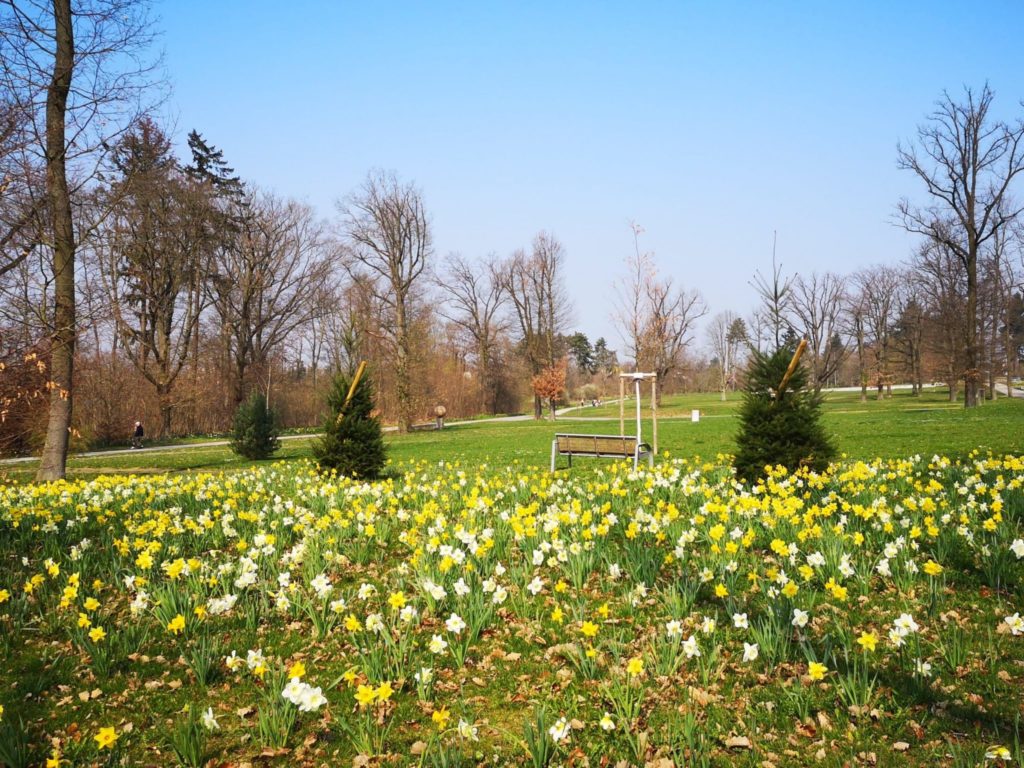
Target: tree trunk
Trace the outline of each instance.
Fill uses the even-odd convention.
[[[244,393],[245,375],[248,365],[240,353],[236,357],[234,367],[234,374],[232,378],[231,389],[231,396],[234,408],[229,417],[233,416],[233,412],[240,406],[244,399]]]
[[[861,321],[857,320],[857,334],[856,338],[857,342],[858,369],[861,387],[860,402],[867,403],[867,374],[865,360],[863,333],[861,329]]]
[[[489,352],[485,343],[481,343],[478,347],[479,369],[482,412],[492,414],[496,413],[496,396],[495,389],[491,380],[491,364]]]
[[[199,391],[199,383],[200,335],[198,326],[193,335],[194,337],[192,347],[191,393],[190,396],[191,402],[189,432],[192,434],[197,434],[201,431],[199,425],[199,404],[200,400]]]
[[[964,408],[974,408],[979,404],[978,395],[980,377],[978,348],[977,307],[978,300],[977,269],[977,246],[969,232],[968,243],[967,279],[966,336],[965,361],[965,371],[964,375],[965,387]]]
[[[541,420],[543,417],[543,405],[542,400],[540,396],[534,393],[534,418],[537,420]]]
[[[998,314],[994,309],[991,316],[991,326],[987,341],[988,355],[988,379],[987,386],[988,390],[987,395],[988,399],[997,400],[996,381],[996,365],[998,342]]]
[[[160,419],[159,436],[165,438],[171,435],[172,424],[173,404],[169,387],[165,386],[161,386],[157,388],[159,404]]]
[[[919,396],[923,394],[923,369],[920,345],[918,345],[915,351],[914,364],[914,376],[917,388],[917,393]]]
[[[73,374],[76,333],[75,280],[75,243],[71,205],[66,173],[66,142],[65,125],[68,96],[71,84],[74,60],[74,41],[70,0],[53,0],[56,45],[52,78],[47,90],[46,115],[46,184],[51,210],[55,314],[51,344],[50,380],[52,384],[46,436],[36,480],[53,481],[65,476],[73,407]]]
[[[1004,324],[1004,341],[1006,376],[1006,388],[1008,397],[1013,397],[1013,376],[1017,354],[1012,343],[1012,337],[1010,331],[1010,320],[1008,312]]]
[[[409,344],[406,311],[403,296],[396,296],[396,355],[395,378],[396,396],[398,408],[398,428],[400,433],[407,433],[412,423],[410,403],[410,387],[408,363],[409,353]]]

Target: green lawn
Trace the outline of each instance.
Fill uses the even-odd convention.
[[[964,456],[974,450],[1016,454],[1024,453],[1024,400],[1003,398],[969,411],[959,403],[949,403],[943,390],[929,390],[917,398],[907,391],[897,390],[891,400],[859,402],[859,393],[836,393],[826,397],[825,422],[841,452],[852,458],[947,455]],[[551,438],[557,432],[616,434],[619,428],[617,405],[587,408],[555,421],[494,422],[474,421],[435,431],[388,435],[389,457],[395,463],[414,461],[459,461],[474,465],[483,462],[499,465],[515,462],[528,466],[545,466],[549,460]],[[722,403],[718,394],[666,396],[659,414],[658,451],[672,455],[713,459],[720,453],[733,453],[738,423],[739,394]],[[251,464],[223,446],[205,446],[199,442],[189,449],[98,457],[73,458],[69,463],[70,475],[89,477],[104,473],[125,473],[155,471],[213,471],[238,469]],[[310,458],[312,437],[284,441],[275,461]],[[32,471],[26,464],[0,466],[0,477],[23,481],[31,479]],[[633,411],[627,407],[626,434],[634,432]],[[690,410],[701,410],[701,422],[691,423]],[[644,438],[651,439],[651,423],[644,419]],[[599,461],[582,459],[582,465]],[[644,415],[649,416],[646,399]]]

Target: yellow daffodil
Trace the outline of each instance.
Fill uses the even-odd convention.
[[[376,697],[376,690],[373,686],[361,684],[356,689],[355,698],[360,708],[365,708],[374,702]]]
[[[872,632],[863,632],[857,640],[857,643],[867,652],[872,652],[876,649],[878,638],[876,634]]]
[[[118,740],[119,736],[116,732],[114,727],[102,727],[94,737],[99,749],[111,749],[115,742]]]
[[[433,722],[436,726],[438,730],[444,730],[450,718],[450,713],[446,708],[442,707],[442,708],[434,710],[431,716]]]

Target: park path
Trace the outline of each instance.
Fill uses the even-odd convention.
[[[154,446],[140,449],[128,448],[91,451],[69,454],[69,459],[76,459],[102,457],[111,457],[130,454],[135,455],[170,452],[191,449],[228,446],[231,442],[225,439],[173,445]],[[473,424],[511,422],[533,420],[533,414],[519,414],[520,415],[490,417],[470,420],[447,421],[446,426],[456,426]],[[40,461],[38,456],[31,456],[4,459],[0,459],[0,465],[13,465]],[[283,435],[278,439],[285,441],[320,437],[323,433],[308,433],[295,435]],[[561,416],[589,406],[570,406],[556,410],[556,415]],[[381,428],[385,432],[397,432],[397,426],[385,426]],[[591,417],[594,421],[599,419]],[[616,400],[607,402],[619,402]]]
[[[217,440],[197,443],[187,443],[136,449],[127,448],[85,452],[69,455],[69,459],[76,458],[108,457],[131,454],[158,453],[185,450],[192,448],[222,447],[230,444],[228,440]],[[471,420],[448,421],[448,426],[455,426],[471,424],[511,422],[533,420],[532,414],[522,414],[510,416],[490,417]],[[38,456],[0,459],[0,465],[13,465],[40,461]],[[556,410],[556,415],[561,416],[578,411],[584,411],[591,406],[570,406]],[[595,416],[575,416],[578,421],[615,421],[619,417]],[[321,433],[308,433],[308,434],[280,436],[282,441],[314,438],[319,437]],[[1024,398],[1024,389],[1013,387],[1010,396],[1016,398]],[[861,387],[844,387],[825,390],[838,392],[859,391]],[[1006,383],[997,383],[996,390],[1006,397],[1007,389]],[[382,431],[389,432],[398,431],[396,426],[385,426]],[[911,385],[894,385],[893,389],[909,389]],[[702,414],[702,418],[713,418],[713,415]],[[606,402],[610,404],[619,402],[615,399]]]

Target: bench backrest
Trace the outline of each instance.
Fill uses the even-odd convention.
[[[571,454],[575,453],[597,455],[633,456],[636,450],[636,438],[632,436],[598,435],[556,435],[558,451],[563,454]]]

